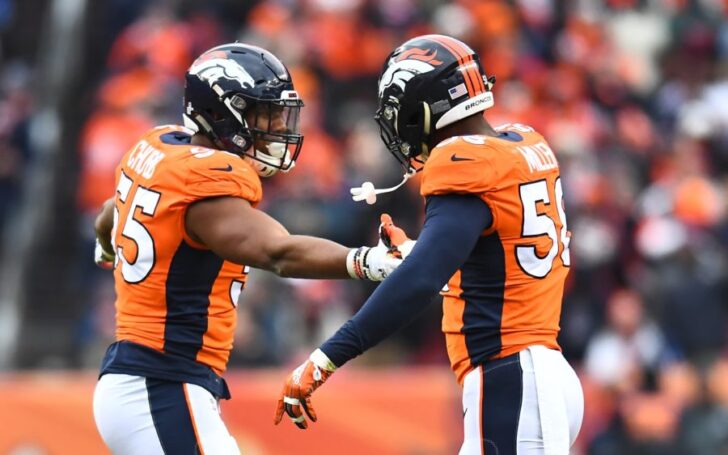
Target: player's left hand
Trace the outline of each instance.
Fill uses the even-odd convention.
[[[312,353],[308,359],[291,373],[286,380],[278,402],[273,424],[279,424],[285,412],[294,423],[301,429],[307,429],[308,424],[301,407],[312,422],[317,421],[317,417],[310,400],[312,393],[319,387],[332,375],[336,368],[323,351],[318,349]]]
[[[115,259],[115,254],[106,251],[101,244],[97,238],[96,240],[94,254],[94,258],[96,265],[104,269],[109,270],[113,268]]]

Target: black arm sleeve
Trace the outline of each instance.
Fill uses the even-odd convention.
[[[426,203],[426,217],[423,229],[410,255],[387,279],[382,282],[358,312],[320,347],[335,365],[340,366],[378,343],[408,323],[428,305],[460,266],[465,262],[481,234],[492,222],[492,215],[489,207],[478,197],[470,195],[429,196]]]

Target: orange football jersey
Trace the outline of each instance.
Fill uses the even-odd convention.
[[[254,169],[238,156],[223,151],[190,145],[190,131],[178,126],[162,126],[149,131],[126,153],[116,171],[115,223],[112,238],[117,256],[115,271],[117,341],[135,343],[175,358],[199,362],[210,367],[218,375],[225,370],[232,344],[236,320],[237,299],[246,281],[247,268],[225,261],[187,235],[185,228],[185,213],[190,204],[205,198],[228,196],[245,199],[255,206],[262,198],[261,182]]]
[[[423,169],[421,194],[425,196],[457,193],[478,195],[489,207],[493,217],[492,225],[484,231],[468,259],[452,277],[443,293],[443,328],[452,367],[460,383],[472,368],[488,359],[504,357],[536,344],[559,350],[557,338],[564,285],[570,263],[568,246],[570,238],[566,225],[558,163],[554,154],[542,136],[528,126],[513,124],[498,128],[500,137],[475,135],[449,138],[434,148]]]

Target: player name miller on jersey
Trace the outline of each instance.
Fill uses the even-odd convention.
[[[558,163],[553,152],[545,142],[540,142],[529,146],[520,146],[516,147],[528,164],[530,172],[539,171],[545,171],[558,168]]]
[[[157,166],[164,158],[165,154],[151,145],[145,140],[141,140],[129,155],[127,162],[128,168],[133,170],[138,174],[147,179],[151,178]]]

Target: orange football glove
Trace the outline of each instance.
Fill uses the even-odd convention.
[[[381,241],[389,250],[393,254],[397,257],[404,259],[409,255],[416,242],[408,237],[404,230],[393,224],[391,216],[383,212],[380,217],[381,224],[379,232]]]
[[[317,421],[317,417],[310,400],[312,393],[326,381],[335,371],[336,367],[321,350],[317,349],[310,355],[309,359],[294,370],[285,381],[281,396],[278,401],[277,407],[274,419],[274,424],[279,424],[285,412],[294,423],[301,429],[307,429],[308,424],[302,412],[301,407],[312,422]]]

